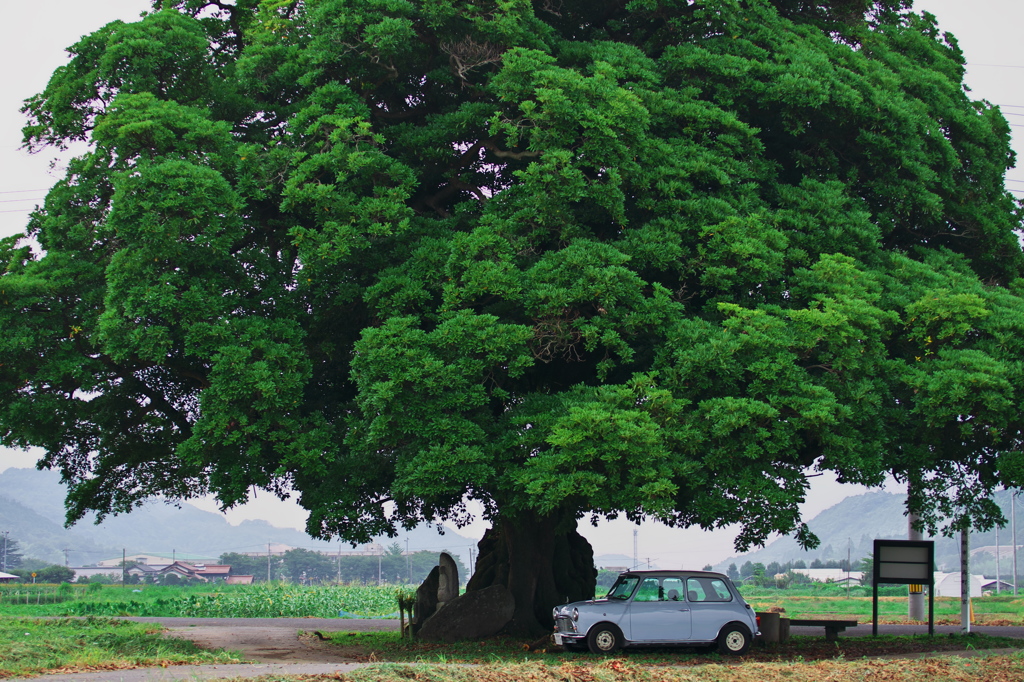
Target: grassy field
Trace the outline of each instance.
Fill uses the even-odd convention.
[[[787,617],[826,618],[854,618],[862,622],[870,622],[872,614],[872,599],[868,597],[855,597],[848,599],[843,596],[797,596],[781,593],[774,595],[748,596],[747,600],[757,611],[766,611],[773,608],[782,608]],[[1024,625],[1024,597],[992,596],[972,600],[975,618],[974,622],[978,624],[1005,625]],[[907,620],[907,596],[897,597],[879,597],[879,621],[898,622]],[[943,621],[959,623],[961,606],[959,598],[940,597],[935,599],[935,617],[937,622]],[[924,610],[927,616],[927,602]]]
[[[43,672],[115,670],[145,666],[242,662],[232,653],[204,651],[189,641],[161,637],[159,627],[106,618],[68,619],[44,619],[0,618],[0,678],[19,677]]]
[[[396,587],[349,585],[315,587],[273,583],[245,586],[211,585],[188,586],[0,585],[0,616],[90,616],[213,617],[336,617],[343,612],[352,616],[375,618],[393,616],[397,610]],[[783,590],[742,588],[746,598],[757,610],[783,609],[788,617],[820,617],[854,618],[862,622],[869,622],[873,600],[862,590],[854,590],[854,596],[847,598],[843,590],[832,586],[821,586],[817,589]],[[1024,625],[1024,596],[1000,595],[973,599],[976,624]],[[905,596],[880,596],[880,620],[894,622],[906,619],[907,605]],[[959,622],[960,602],[953,598],[937,598],[935,606],[936,621]]]
[[[326,586],[302,586],[278,583],[250,585],[216,585],[184,586],[16,585],[0,586],[0,616],[137,616],[160,617],[312,617],[333,618],[344,612],[353,616],[374,618],[397,615],[396,588],[354,585]]]

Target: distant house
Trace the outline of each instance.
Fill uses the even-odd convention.
[[[123,558],[128,562],[133,563],[165,567],[177,561],[196,563],[202,563],[215,560],[211,557],[207,557],[199,555],[193,555],[177,552],[170,554],[144,553],[137,553]],[[117,557],[97,562],[97,566],[118,567],[122,565],[122,557]]]
[[[122,576],[122,571],[120,565],[113,567],[109,566],[97,567],[70,567],[74,574],[73,582],[84,582],[90,578],[100,575],[109,577],[115,580],[120,580]]]
[[[831,582],[845,585],[848,579],[853,584],[860,584],[863,576],[863,572],[857,571],[852,571],[848,572],[838,568],[818,568],[814,569],[800,568],[792,568],[792,572],[796,574],[800,574],[808,577],[811,581],[824,583]]]
[[[234,576],[229,576],[225,579],[226,584],[235,585],[248,585],[253,583],[254,579],[254,575],[232,575]]]
[[[231,567],[227,565],[205,564],[192,564],[179,561],[173,563],[163,568],[158,572],[161,577],[176,575],[182,579],[190,579],[205,582],[225,582],[230,575]]]
[[[935,572],[934,576],[935,586],[935,596],[940,597],[950,597],[961,598],[961,572],[947,573]],[[982,597],[983,583],[988,581],[981,575],[970,575],[970,597]]]
[[[166,566],[161,566],[145,564],[135,564],[127,570],[128,575],[133,576],[137,576],[142,579],[149,580],[155,579]]]
[[[972,559],[977,559],[982,555],[987,555],[992,558],[998,557],[1003,560],[1012,561],[1014,552],[1014,546],[1004,544],[999,546],[991,545],[977,547],[970,550],[970,554]],[[1021,547],[1018,544],[1018,549]]]
[[[6,583],[13,582],[19,579],[17,576],[3,572],[0,572],[0,583]]]
[[[1008,592],[1012,591],[1013,587],[1012,583],[1008,583],[1001,580],[989,580],[987,579],[982,585],[983,592],[990,592],[994,594],[997,592],[997,587],[999,592]]]

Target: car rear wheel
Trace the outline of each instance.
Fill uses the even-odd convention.
[[[717,640],[718,650],[720,653],[730,655],[741,655],[747,651],[751,643],[752,637],[749,630],[741,624],[733,623],[723,628],[720,633]]]
[[[610,624],[603,624],[592,627],[587,637],[587,643],[591,652],[597,654],[610,654],[620,649],[623,643],[623,639],[621,631],[615,626]]]

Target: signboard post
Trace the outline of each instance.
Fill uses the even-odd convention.
[[[884,540],[875,539],[874,544],[873,581],[873,635],[878,635],[878,587],[880,583],[908,584],[912,591],[924,585],[928,585],[928,608],[929,635],[934,635],[934,543],[929,541]]]

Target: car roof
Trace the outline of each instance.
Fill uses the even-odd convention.
[[[680,570],[663,569],[661,570],[632,570],[622,571],[619,575],[656,576],[679,576],[681,575],[699,577],[703,576],[708,577],[726,577],[723,573],[695,570],[688,570],[684,569]]]

